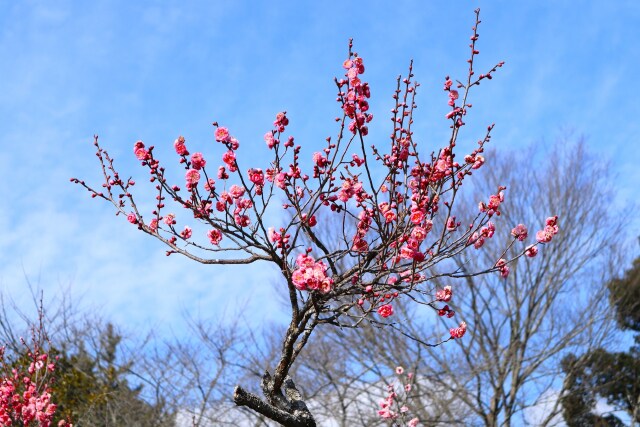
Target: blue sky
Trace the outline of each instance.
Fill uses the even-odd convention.
[[[19,301],[24,300],[26,277],[43,287],[46,299],[55,297],[66,286],[85,303],[120,323],[136,327],[154,325],[162,329],[179,325],[182,311],[214,316],[224,310],[252,311],[252,319],[280,319],[279,302],[272,285],[273,272],[261,265],[237,268],[201,266],[175,256],[167,258],[161,245],[114,216],[108,204],[94,200],[68,181],[73,175],[98,184],[100,176],[91,143],[93,134],[99,134],[103,144],[116,158],[121,169],[142,181],[147,177],[132,156],[132,144],[139,139],[154,145],[169,161],[172,141],[181,134],[200,151],[213,153],[211,121],[224,123],[241,142],[247,160],[262,166],[265,152],[262,137],[279,111],[288,110],[292,133],[310,155],[334,129],[333,119],[338,113],[332,77],[340,73],[350,36],[366,65],[365,79],[372,85],[373,138],[385,138],[394,80],[414,58],[416,79],[421,82],[416,133],[430,150],[443,146],[447,133],[446,100],[441,89],[444,76],[464,77],[474,7],[482,7],[479,69],[488,69],[501,59],[507,63],[492,82],[482,85],[473,97],[474,108],[463,140],[470,144],[481,136],[474,130],[496,122],[492,145],[498,149],[517,149],[533,142],[547,144],[567,132],[586,136],[592,152],[611,160],[619,178],[610,184],[619,190],[619,200],[609,202],[614,210],[638,199],[640,179],[636,161],[640,147],[640,128],[636,78],[640,65],[640,45],[636,40],[640,17],[640,3],[633,1],[600,2],[590,1],[474,1],[460,2],[418,1],[319,2],[165,1],[0,1],[0,177],[4,184],[0,188],[0,290]],[[630,240],[640,233],[637,219],[629,224]]]

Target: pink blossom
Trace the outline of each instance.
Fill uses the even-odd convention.
[[[144,143],[141,141],[137,141],[134,145],[134,153],[137,159],[141,160],[145,160],[148,154],[148,153],[145,149]]]
[[[446,114],[446,119],[450,119],[457,115],[462,110],[458,107],[456,108],[455,108]]]
[[[420,243],[418,240],[411,238],[410,238],[406,241],[407,247],[408,247],[414,250],[417,250],[419,247]]]
[[[541,230],[536,233],[536,240],[540,243],[547,243],[551,241],[553,237],[553,233],[548,231],[545,226],[545,230]]]
[[[468,246],[469,245],[473,244],[474,248],[478,249],[482,247],[485,241],[483,235],[477,232],[474,232],[469,238],[467,242]]]
[[[407,423],[408,427],[417,427],[419,423],[419,419],[417,417],[412,419]]]
[[[224,163],[228,166],[230,171],[233,172],[235,171],[236,157],[235,153],[230,150],[223,154],[222,159]]]
[[[319,167],[323,167],[327,165],[328,164],[328,160],[327,159],[323,154],[319,152],[315,152],[313,155],[313,162]]]
[[[500,269],[500,273],[501,277],[506,279],[508,276],[510,272],[510,267],[508,266],[504,266]]]
[[[245,189],[235,184],[231,186],[229,190],[229,194],[232,198],[237,199],[238,199],[244,195],[245,191]]]
[[[354,238],[353,243],[351,250],[358,252],[366,252],[369,248],[367,241],[358,236]]]
[[[210,242],[214,245],[218,246],[220,242],[222,239],[222,234],[219,230],[215,229],[212,229],[208,231],[207,235],[210,240]]]
[[[446,286],[442,289],[437,291],[436,294],[436,299],[439,301],[444,302],[448,302],[451,300],[452,296],[452,290],[451,286]]]
[[[263,186],[264,184],[264,175],[262,171],[262,169],[254,169],[252,168],[248,170],[248,175],[251,182],[259,186]]]
[[[181,237],[186,240],[187,239],[191,238],[192,234],[192,230],[189,226],[185,226],[184,230],[180,233]]]
[[[466,332],[467,328],[466,322],[461,322],[459,326],[459,327],[450,329],[450,334],[451,338],[456,339],[462,338]]]
[[[302,253],[297,256],[296,260],[296,264],[300,267],[313,267],[315,260],[310,256],[306,254]]]
[[[430,219],[426,219],[424,222],[423,226],[425,230],[426,233],[428,233],[432,230],[433,224],[433,223]]]
[[[365,161],[362,157],[361,159],[357,154],[352,154],[353,163],[358,166],[364,165]]]
[[[197,152],[197,153],[192,154],[191,159],[192,167],[197,170],[199,170],[206,166],[206,160],[203,158],[202,153]]]
[[[297,267],[292,274],[292,281],[295,287],[300,290],[318,290],[323,293],[327,293],[331,290],[334,280],[326,275],[326,270],[327,268],[324,263],[320,261],[316,262],[312,257],[306,254],[299,254],[296,260]]]
[[[501,202],[502,201],[500,196],[498,195],[491,195],[489,198],[489,202],[487,206],[488,209],[493,210],[497,210]]]
[[[403,246],[400,251],[400,257],[404,259],[413,259],[415,255],[416,251],[408,246]]]
[[[132,224],[137,224],[137,218],[135,214],[135,213],[132,212],[127,215],[127,220]]]
[[[512,229],[511,233],[516,239],[520,241],[524,241],[527,237],[528,236],[528,232],[527,227],[523,224],[519,224],[514,228]]]
[[[399,367],[396,367],[395,371],[397,375],[402,375],[404,372],[404,368],[401,366],[397,366]]]
[[[415,209],[417,210],[412,210],[410,217],[411,222],[416,225],[421,223],[424,219],[424,212],[421,210]]]
[[[485,163],[485,159],[483,156],[479,155],[478,154],[475,158],[475,160],[472,166],[472,169],[478,169]]]
[[[287,182],[286,178],[286,174],[282,172],[281,172],[277,174],[275,178],[275,182],[276,186],[282,189],[285,189],[286,187]]]
[[[268,132],[264,135],[264,139],[269,149],[271,149],[277,144],[277,140],[274,137],[273,133],[272,132]]]
[[[166,225],[170,226],[176,224],[175,217],[175,215],[171,213],[164,216],[163,221]]]
[[[215,137],[216,141],[221,142],[228,142],[230,138],[229,130],[225,127],[218,127],[215,132]]]
[[[509,266],[507,265],[507,261],[503,258],[501,258],[496,264],[496,266],[501,276],[501,277],[506,278],[508,277],[510,270]]]
[[[201,176],[199,172],[195,169],[191,169],[186,172],[185,177],[187,184],[188,187],[196,185],[199,181]]]
[[[421,242],[425,239],[427,234],[427,230],[424,228],[420,226],[416,226],[412,229],[411,233],[411,237],[416,240],[416,241]]]
[[[488,221],[486,225],[486,226],[481,229],[481,234],[486,237],[488,238],[492,238],[495,232],[495,225],[492,221]]]
[[[397,418],[397,414],[391,410],[390,406],[387,406],[380,410],[378,410],[378,414],[381,418],[386,419],[392,419]]]
[[[552,238],[555,235],[559,232],[559,228],[557,224],[557,216],[552,217],[548,217],[546,220],[546,224],[543,230],[539,231],[536,235],[538,242],[543,243],[548,243]]]
[[[384,318],[386,318],[392,315],[393,315],[393,308],[391,304],[386,304],[381,306],[377,308],[377,313]]]
[[[538,253],[538,249],[537,246],[533,245],[531,245],[527,247],[525,251],[526,256],[527,256],[531,258],[535,257]]]
[[[149,225],[149,229],[150,227],[151,231],[156,232],[158,228],[158,220],[157,218],[153,218],[150,222]]]
[[[179,136],[174,142],[174,148],[177,154],[181,156],[185,156],[189,154],[189,153],[186,148],[185,142],[185,138],[183,136]]]
[[[275,243],[280,240],[281,236],[280,234],[276,232],[274,227],[269,227],[268,230],[268,237],[271,242]]]
[[[234,216],[234,220],[239,227],[246,227],[250,225],[250,219],[247,215],[243,215],[237,214],[235,215]]]
[[[206,191],[213,192],[215,189],[215,182],[213,178],[209,178],[205,184],[204,183],[204,188]]]
[[[317,219],[315,215],[313,215],[308,219],[307,224],[311,227],[315,227],[313,226],[317,225]]]
[[[456,229],[457,227],[455,220],[455,217],[449,217],[447,221],[446,228],[448,231],[452,231]]]
[[[393,211],[389,210],[388,211],[384,213],[385,220],[387,223],[391,223],[392,222],[396,219],[396,215]]]
[[[286,112],[281,112],[277,114],[276,119],[273,124],[279,132],[284,132],[285,128],[289,123],[289,121],[287,117],[286,116]]]

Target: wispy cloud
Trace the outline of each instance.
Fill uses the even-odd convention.
[[[357,50],[364,56],[374,94],[372,108],[376,115],[373,138],[386,139],[390,96],[396,75],[405,71],[408,60],[415,57],[417,77],[422,83],[419,113],[426,123],[417,124],[418,138],[437,149],[447,130],[441,114],[446,102],[439,87],[445,74],[463,71],[473,11],[458,9],[454,15],[444,3],[415,2],[395,8],[384,2],[371,2],[356,13],[337,1],[310,5],[292,2],[245,5],[240,2],[157,3],[153,6],[121,1],[68,2],[6,2],[0,5],[0,63],[4,64],[0,84],[0,198],[4,206],[0,213],[0,280],[6,293],[20,294],[25,274],[41,274],[44,283],[72,283],[73,288],[118,320],[139,324],[174,324],[183,310],[199,309],[204,313],[246,298],[258,301],[250,317],[279,317],[278,300],[270,284],[271,270],[263,265],[235,268],[199,266],[178,257],[164,257],[164,248],[113,216],[107,205],[93,201],[67,181],[72,176],[99,180],[91,145],[92,134],[99,133],[124,170],[139,171],[130,151],[133,142],[141,137],[168,153],[169,144],[179,133],[210,151],[212,120],[225,122],[241,140],[249,163],[264,166],[261,138],[278,110],[289,110],[295,134],[308,155],[336,130],[331,127],[336,110],[332,76],[339,73],[348,37],[355,37]],[[478,127],[497,121],[496,147],[512,147],[554,134],[564,125],[588,136],[592,150],[612,156],[623,178],[616,184],[624,198],[637,199],[640,176],[635,160],[640,132],[635,119],[639,110],[631,89],[640,60],[632,32],[640,11],[634,2],[576,8],[572,1],[550,4],[482,3],[484,19],[481,35],[483,65],[504,59],[508,64],[491,84],[481,86],[470,123]],[[469,131],[464,140],[472,144],[478,137]]]

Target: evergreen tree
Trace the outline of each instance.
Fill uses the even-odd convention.
[[[624,422],[611,413],[601,417],[593,412],[598,399],[603,399],[616,410],[625,411],[635,423],[640,422],[640,257],[634,261],[632,268],[626,271],[623,277],[613,280],[608,284],[611,304],[614,309],[619,326],[624,330],[635,332],[635,344],[626,352],[610,352],[604,349],[599,349],[578,357],[572,354],[564,358],[562,365],[567,376],[565,380],[568,384],[569,392],[563,398],[563,413],[566,423],[570,426],[624,426]]]

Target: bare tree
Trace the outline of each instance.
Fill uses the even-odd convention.
[[[269,425],[261,415],[234,404],[230,393],[238,379],[242,379],[248,390],[258,391],[262,373],[256,360],[266,360],[264,342],[259,341],[254,329],[238,320],[239,316],[220,316],[215,319],[197,319],[186,315],[188,330],[169,339],[161,339],[155,336],[150,341],[144,351],[144,361],[138,364],[135,373],[157,396],[164,396],[177,415],[178,425],[192,427],[251,425],[256,426]],[[224,319],[232,319],[231,323]]]
[[[552,212],[562,218],[562,226],[553,246],[547,247],[529,262],[515,265],[507,279],[496,276],[466,278],[466,284],[455,288],[457,308],[465,315],[474,332],[471,339],[456,345],[456,350],[445,358],[440,351],[429,350],[435,367],[448,375],[439,384],[472,410],[480,421],[486,426],[511,425],[517,418],[542,425],[556,422],[561,409],[558,398],[563,392],[560,361],[567,352],[598,347],[608,335],[612,327],[606,284],[619,267],[623,239],[624,216],[611,209],[615,194],[615,184],[607,163],[587,152],[581,140],[575,143],[564,139],[546,150],[539,146],[501,158],[498,167],[486,172],[489,176],[486,182],[507,181],[511,196],[503,211],[503,220],[515,225],[522,220],[534,226],[541,211]],[[477,257],[457,257],[456,261],[461,268],[471,268],[497,249],[478,250]],[[545,413],[536,419],[525,419],[527,408],[543,408]],[[511,237],[503,229],[496,232],[499,241],[505,242]],[[484,190],[482,181],[477,194]],[[540,166],[531,169],[533,161]]]

